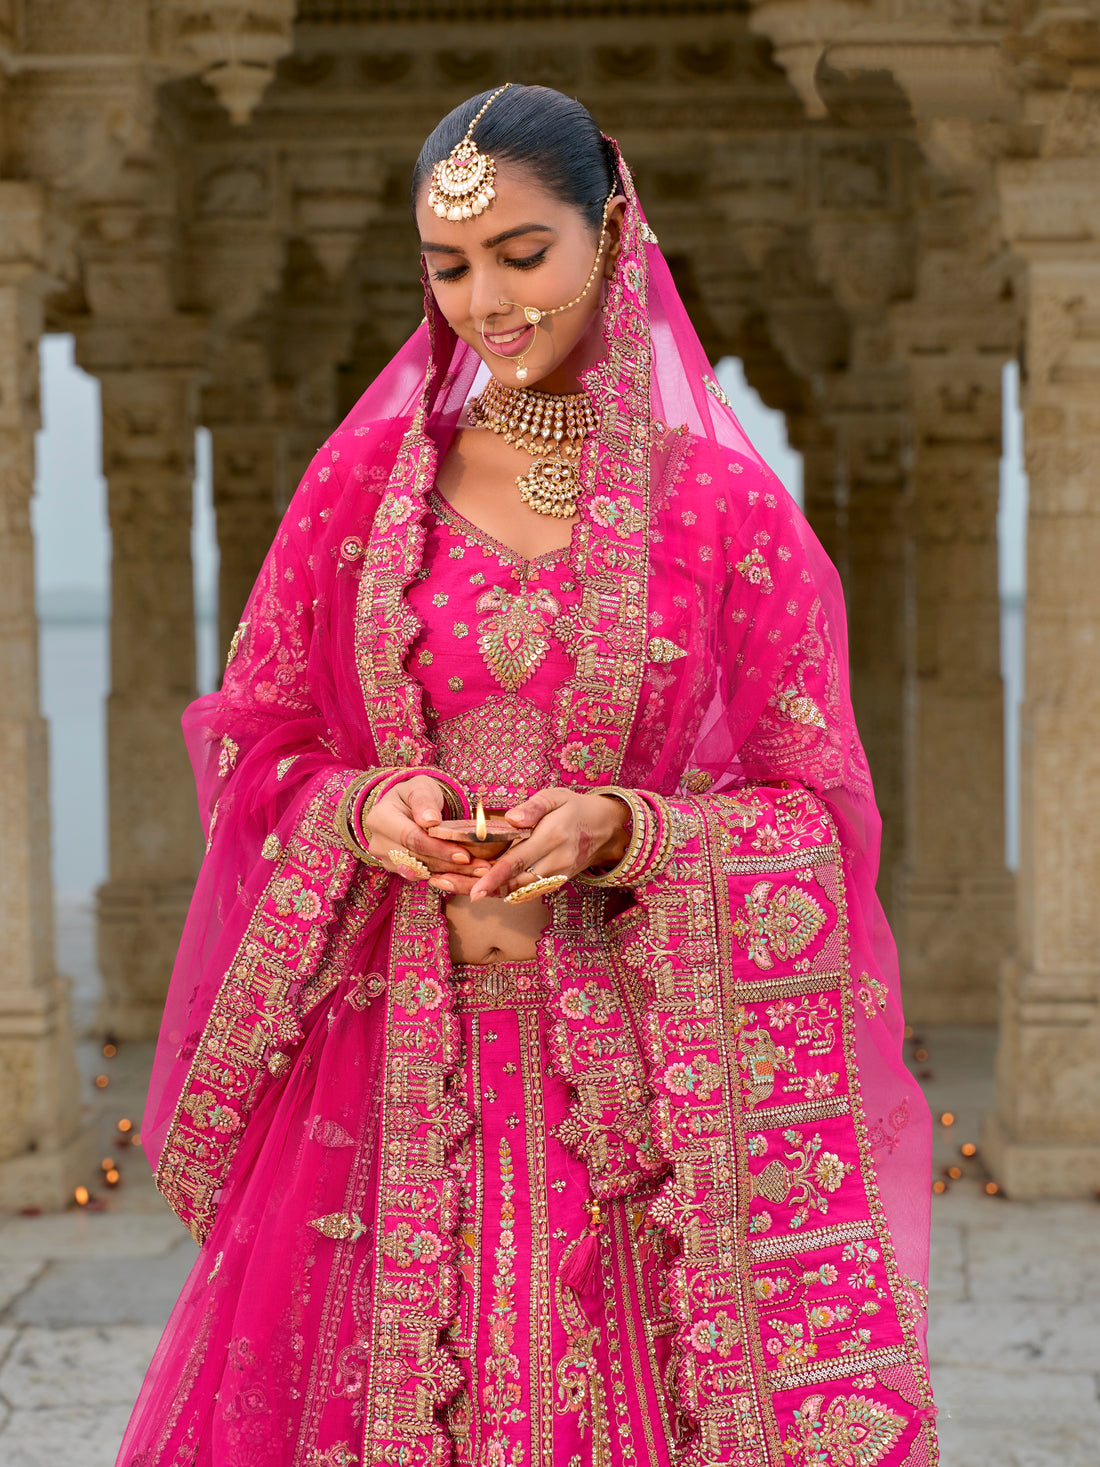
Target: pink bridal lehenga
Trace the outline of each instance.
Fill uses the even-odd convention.
[[[199,699],[185,717],[209,842],[167,1003],[143,1131],[160,1190],[203,1247],[158,1347],[124,1438],[119,1467],[410,1467],[449,1463],[507,1467],[873,1467],[930,1467],[938,1458],[924,1351],[930,1121],[905,1065],[894,947],[874,895],[880,825],[849,702],[843,605],[836,575],[798,510],[746,440],[708,366],[623,168],[629,210],[605,311],[606,356],[584,378],[600,420],[583,453],[580,518],[568,550],[526,562],[453,512],[433,491],[434,468],[476,383],[479,359],[450,332],[426,290],[427,320],[314,459],[288,510],[244,615],[221,691]],[[503,808],[544,785],[638,787],[666,797],[672,850],[664,870],[629,893],[566,885],[532,963],[452,967],[439,894],[356,860],[333,825],[342,792],[364,768],[433,767],[459,798]]]

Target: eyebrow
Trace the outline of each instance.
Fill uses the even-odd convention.
[[[526,223],[506,231],[482,241],[482,248],[491,249],[515,237],[534,232],[551,234],[556,232],[551,226],[535,223]],[[462,254],[466,252],[460,248],[452,245],[437,244],[426,241],[421,241],[421,253],[435,252],[441,253]]]

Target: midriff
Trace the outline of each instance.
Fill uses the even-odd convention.
[[[466,895],[453,895],[446,899],[444,906],[449,932],[450,954],[452,961],[470,964],[486,964],[532,960],[536,956],[537,937],[549,923],[551,914],[545,902],[539,899],[516,905],[509,904],[501,898],[489,897],[474,903]]]

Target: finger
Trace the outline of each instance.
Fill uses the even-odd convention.
[[[564,856],[556,842],[539,852],[533,836],[519,851],[511,850],[497,859],[487,873],[478,879],[471,890],[471,900],[475,902],[489,896],[502,895],[521,873],[536,868],[540,874],[554,873],[567,869]],[[559,857],[559,863],[555,865],[555,857]]]
[[[433,875],[429,880],[429,885],[436,889],[449,895],[469,895],[476,881],[475,877],[459,873]]]
[[[571,797],[571,792],[563,788],[549,787],[534,794],[524,801],[505,812],[505,817],[514,824],[529,827],[537,825],[545,816],[565,803]]]
[[[434,780],[418,778],[411,781],[406,794],[406,801],[413,820],[422,827],[440,823],[443,817],[444,799],[441,787]]]
[[[470,866],[471,854],[467,849],[458,843],[439,839],[430,835],[410,819],[396,821],[396,829],[399,842],[423,860],[433,859],[465,867]]]

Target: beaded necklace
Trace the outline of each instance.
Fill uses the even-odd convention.
[[[470,421],[502,436],[506,442],[531,454],[535,460],[527,474],[516,476],[521,498],[537,513],[560,518],[573,517],[580,488],[577,464],[584,438],[598,427],[595,409],[587,392],[564,396],[510,387],[492,377],[478,397],[472,398],[468,406]]]

